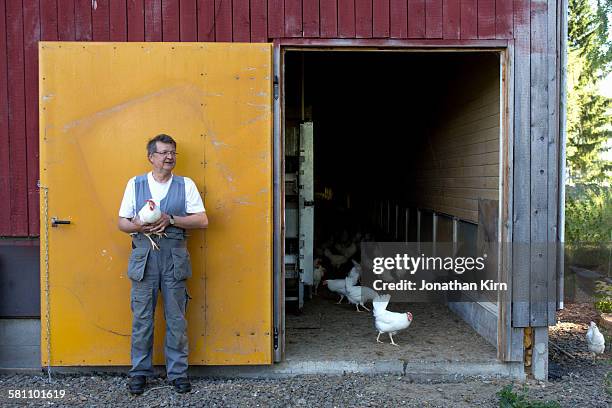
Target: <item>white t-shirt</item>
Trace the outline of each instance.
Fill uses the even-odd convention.
[[[136,203],[135,180],[135,176],[128,181],[123,198],[119,212],[119,216],[125,218],[133,218],[144,205],[137,208]],[[202,199],[194,182],[189,177],[184,177],[186,206],[186,212],[189,214],[204,212],[205,210]],[[152,200],[159,206],[161,202],[166,196],[172,182],[173,176],[165,183],[157,182],[153,177],[151,171],[147,175],[148,184],[152,196]]]

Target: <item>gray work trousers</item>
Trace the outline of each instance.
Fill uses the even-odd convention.
[[[131,353],[132,368],[129,376],[141,375],[146,376],[153,376],[152,358],[155,308],[157,301],[158,291],[161,290],[166,324],[166,331],[164,347],[166,363],[167,376],[169,380],[187,376],[188,360],[187,322],[185,316],[189,296],[186,287],[186,279],[191,276],[191,266],[185,240],[167,238],[155,239],[161,250],[152,250],[150,241],[140,233],[132,237],[133,247],[128,266],[128,276],[132,282],[131,295],[132,324]]]

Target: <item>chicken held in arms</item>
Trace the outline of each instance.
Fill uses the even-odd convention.
[[[158,221],[161,217],[161,211],[159,207],[154,200],[148,199],[146,203],[138,213],[138,217],[144,225],[152,224]],[[158,234],[142,233],[150,240],[153,250],[159,250],[159,247],[151,237],[151,235],[163,236],[166,234]]]
[[[402,313],[388,311],[387,309],[391,296],[387,294],[378,297],[373,302],[373,312],[375,324],[378,334],[376,341],[381,344],[383,342],[378,339],[382,333],[388,333],[391,341],[392,345],[399,346],[394,341],[392,336],[400,331],[408,328],[413,320],[413,316],[410,312]]]

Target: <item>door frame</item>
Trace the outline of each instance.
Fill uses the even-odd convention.
[[[514,107],[514,71],[513,67],[514,47],[514,40],[477,40],[413,39],[329,39],[282,38],[273,40],[274,69],[273,130],[273,218],[273,313],[274,335],[273,350],[274,362],[285,361],[285,300],[284,270],[285,232],[284,216],[285,212],[284,191],[284,106],[285,102],[284,81],[285,68],[284,57],[287,51],[311,52],[316,51],[339,51],[350,52],[355,51],[384,52],[388,51],[417,52],[489,52],[498,53],[500,58],[500,144],[499,203],[498,240],[499,244],[512,242],[512,194],[513,144],[514,138],[513,127]],[[498,245],[498,276],[500,282],[507,282],[508,292],[498,294],[497,318],[497,359],[508,362],[511,358],[511,348],[519,334],[514,332],[511,326],[512,270],[512,260],[511,245]]]

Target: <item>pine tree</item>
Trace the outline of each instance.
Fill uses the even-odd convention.
[[[612,13],[612,0],[569,0],[568,39],[569,50],[568,67],[568,96],[567,111],[568,115],[567,128],[568,137],[567,148],[568,169],[572,183],[608,183],[612,175],[612,163],[604,159],[603,155],[610,147],[612,136],[612,99],[599,94],[597,87],[599,81],[612,71],[612,33],[610,29],[609,17]]]

